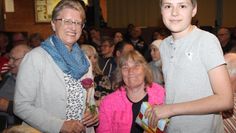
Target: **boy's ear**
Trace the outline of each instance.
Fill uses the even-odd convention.
[[[197,11],[197,6],[196,4],[192,11],[192,17],[194,17],[196,15]]]

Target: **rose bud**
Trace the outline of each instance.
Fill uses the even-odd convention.
[[[94,81],[90,78],[86,78],[82,80],[81,83],[85,89],[89,89],[91,86],[92,88],[93,82]]]

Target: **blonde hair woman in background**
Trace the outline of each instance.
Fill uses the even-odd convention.
[[[92,68],[94,79],[94,86],[95,92],[94,96],[96,101],[96,105],[99,106],[100,104],[101,99],[108,94],[111,94],[109,93],[113,92],[111,85],[111,81],[110,81],[108,76],[104,75],[99,67],[98,62],[98,58],[99,58],[98,54],[96,50],[93,46],[89,45],[81,45],[81,49],[83,50],[90,60],[91,64],[92,64]]]

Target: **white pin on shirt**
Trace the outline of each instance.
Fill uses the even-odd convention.
[[[193,53],[191,52],[187,52],[185,53],[188,58],[188,59],[192,61],[192,57]]]

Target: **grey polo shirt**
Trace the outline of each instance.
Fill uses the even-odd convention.
[[[208,75],[208,71],[216,67],[225,63],[222,50],[220,44],[218,40],[214,35],[207,32],[199,29],[196,26],[191,33],[180,39],[173,41],[172,36],[168,37],[161,43],[160,50],[162,62],[163,72],[165,81],[166,95],[166,103],[169,104],[190,101],[213,95],[212,87],[211,86]],[[195,116],[193,115],[172,117],[170,123],[168,127],[168,132],[173,133],[171,132],[179,133],[177,132],[186,133],[198,133],[202,132],[207,133],[216,133],[218,129],[221,132],[223,128],[222,121],[220,115],[216,114],[216,115],[211,114],[209,115],[199,115]]]

